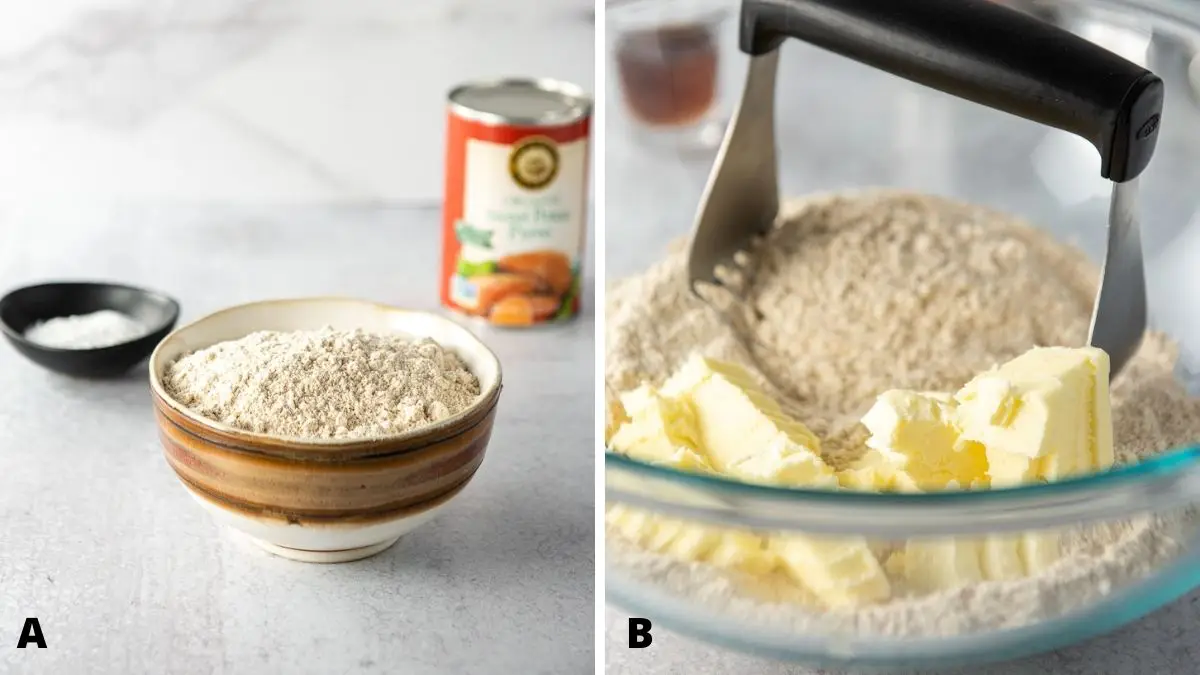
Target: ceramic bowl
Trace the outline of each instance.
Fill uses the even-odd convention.
[[[302,299],[253,303],[219,311],[175,331],[164,339],[150,358],[150,379],[159,434],[167,461],[191,496],[216,519],[278,556],[310,562],[341,562],[363,558],[386,550],[403,535],[431,519],[467,485],[482,462],[491,431],[501,388],[501,367],[495,355],[468,330],[441,316],[348,299]],[[340,441],[294,439],[244,431],[200,416],[168,396],[161,380],[168,365],[187,353],[262,330],[314,330],[326,326],[431,338],[457,353],[481,383],[481,395],[469,409],[435,424],[381,439]]]

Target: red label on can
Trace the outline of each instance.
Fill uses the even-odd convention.
[[[443,250],[440,295],[444,306],[506,326],[529,326],[574,317],[580,308],[582,258],[585,240],[590,117],[557,126],[519,126],[468,119],[451,108],[448,115],[448,128],[443,225]]]

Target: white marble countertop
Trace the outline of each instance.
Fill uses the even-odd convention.
[[[933,93],[806,46],[789,42],[781,59],[777,115],[782,191],[788,196],[849,187],[890,186],[933,192],[1019,213],[1098,256],[1103,250],[1107,184],[1100,178],[1097,154],[1070,137]],[[1200,156],[1200,99],[1181,95],[1180,80],[1172,76],[1169,114],[1174,126],[1167,130],[1143,183],[1144,239],[1153,321],[1178,336],[1187,352],[1200,351],[1200,315],[1193,302],[1200,289],[1193,267],[1200,254]],[[606,113],[613,124],[606,142],[606,281],[637,272],[662,256],[668,241],[687,234],[713,156],[680,157],[631,140],[615,94]],[[1134,675],[1196,672],[1200,639],[1200,591],[1124,629],[1071,648],[1025,660],[966,671],[983,675]],[[606,671],[615,675],[711,675],[741,673],[818,675],[821,671],[777,663],[718,648],[656,628],[650,648],[628,649],[627,613],[611,605],[606,612]],[[728,90],[736,90],[745,67],[744,56],[726,53],[724,75]],[[1151,66],[1159,72],[1180,61],[1170,55]],[[608,91],[615,91],[610,67]]]
[[[228,536],[185,493],[164,460],[156,435],[146,378],[140,369],[122,381],[79,381],[52,374],[24,360],[6,342],[0,346],[0,631],[0,673],[213,675],[395,673],[414,675],[511,673],[556,675],[591,672],[594,661],[594,308],[585,304],[585,315],[569,325],[523,332],[478,328],[504,364],[505,387],[488,454],[473,482],[436,520],[405,537],[392,549],[361,562],[321,567],[278,559]],[[17,285],[65,277],[112,279],[159,289],[181,300],[185,322],[222,307],[255,299],[335,294],[361,297],[412,308],[436,309],[436,255],[440,218],[436,210],[359,208],[131,208],[106,210],[0,207],[0,294]],[[13,649],[25,617],[39,617],[49,649]]]
[[[591,91],[594,77],[592,0],[556,0],[403,2],[376,0],[41,0],[0,5],[0,189],[0,203],[63,200],[264,204],[433,203],[441,198],[446,92],[463,81],[510,76],[565,78]]]

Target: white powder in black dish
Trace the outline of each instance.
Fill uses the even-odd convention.
[[[46,347],[66,349],[94,349],[112,346],[139,338],[148,333],[147,327],[130,316],[114,310],[101,310],[88,314],[58,317],[34,324],[25,331],[24,337],[30,341]]]

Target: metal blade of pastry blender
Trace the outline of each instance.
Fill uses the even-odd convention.
[[[736,252],[749,250],[755,237],[766,233],[776,218],[779,202],[774,114],[776,78],[780,50],[774,50],[766,54],[751,58],[742,97],[729,125],[703,193],[688,246],[688,276],[690,289],[699,297],[698,286],[704,283],[720,285],[719,266],[733,264]]]
[[[1118,184],[1114,191],[1108,253],[1093,318],[1092,342],[1111,352],[1110,372],[1115,375],[1126,363],[1145,329],[1145,288],[1135,216],[1136,179],[1149,163],[1158,140],[1164,89],[1162,80],[1150,71],[1064,29],[990,0],[923,0],[909,3],[892,0],[741,0],[738,44],[752,58],[750,76],[736,119],[729,130],[708,187],[690,247],[689,274],[694,291],[699,280],[721,281],[710,265],[731,254],[769,226],[778,204],[777,188],[767,190],[775,175],[773,131],[773,86],[775,62],[761,60],[779,51],[786,40],[793,38],[952,95],[1075,134],[1093,144],[1101,156],[1101,175]],[[771,151],[770,171],[758,160]],[[807,122],[801,114],[794,123]]]
[[[1138,178],[1122,183],[1114,183],[1109,212],[1107,251],[1101,274],[1101,280],[1095,301],[1088,341],[1089,345],[1103,349],[1110,357],[1110,379],[1116,375],[1129,361],[1139,346],[1147,326],[1147,299],[1143,257],[1137,213],[1138,201]]]

